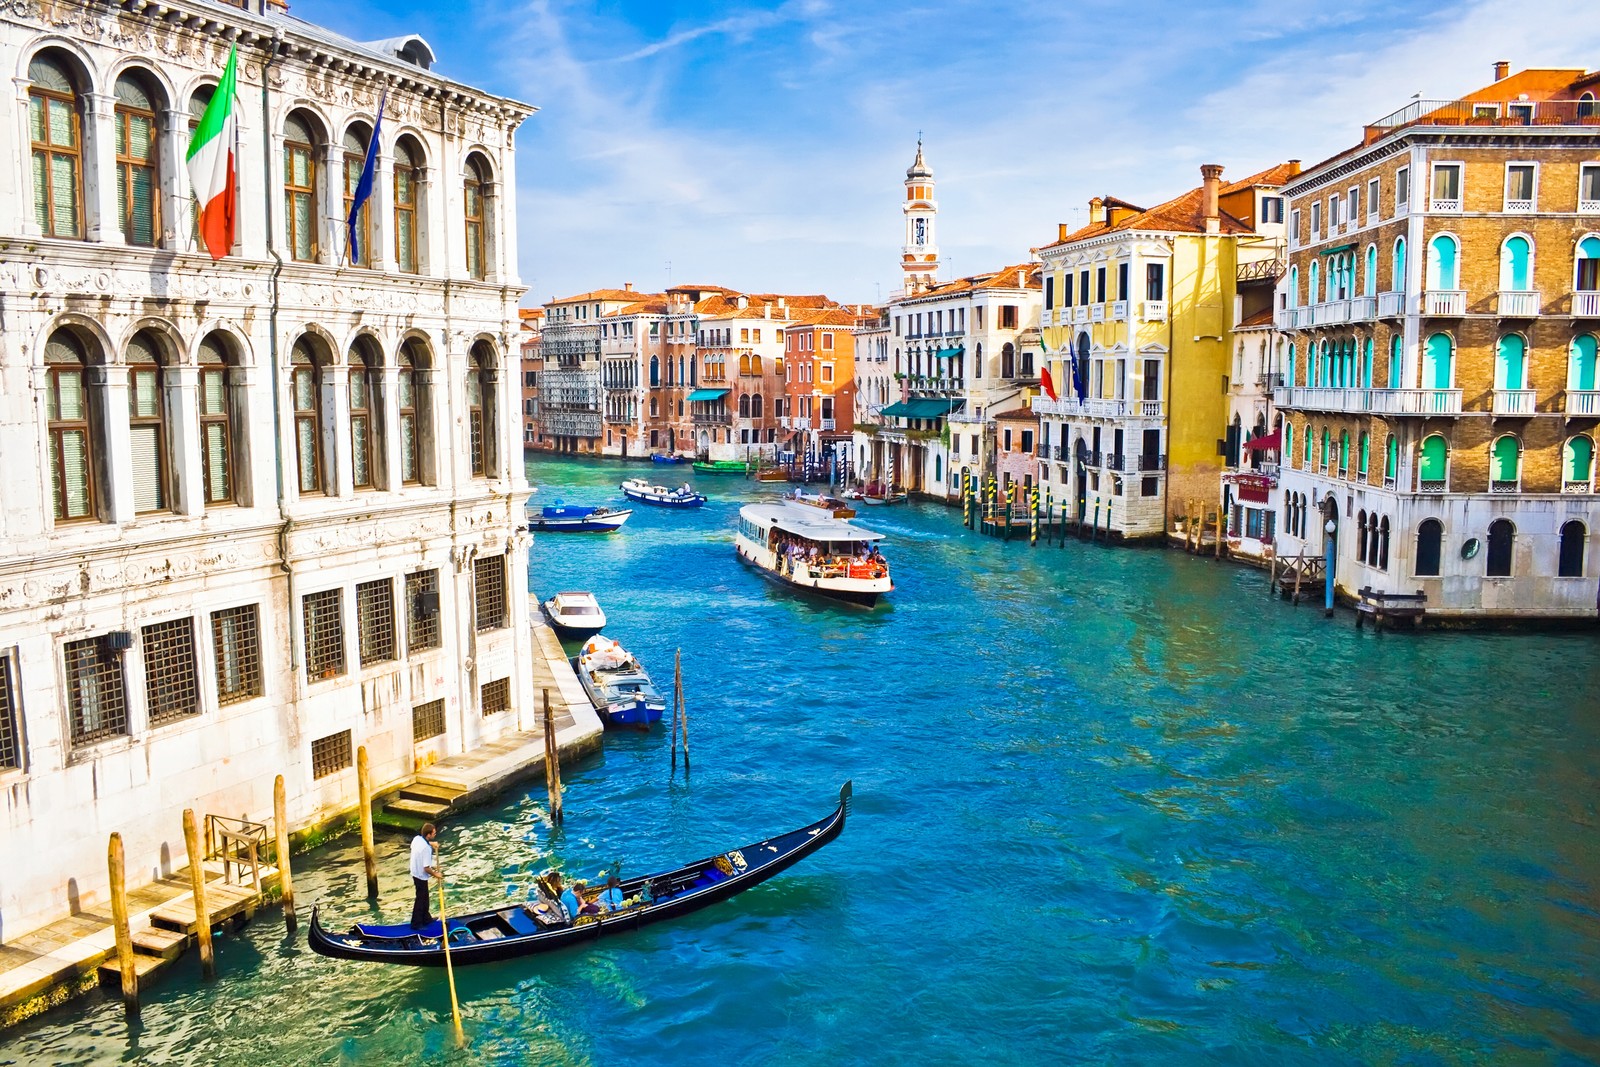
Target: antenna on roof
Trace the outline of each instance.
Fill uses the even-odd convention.
[[[665,266],[667,278],[667,287],[670,291],[672,287],[672,265],[670,260],[666,262]]]

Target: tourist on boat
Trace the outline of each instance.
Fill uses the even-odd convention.
[[[606,887],[599,897],[597,903],[602,911],[609,912],[620,910],[623,905],[623,896],[620,886],[620,880],[616,875],[612,875],[607,878]]]
[[[433,842],[437,834],[436,826],[430,822],[424,824],[411,843],[410,870],[414,882],[415,894],[411,925],[412,929],[422,929],[433,922],[429,905],[429,891],[430,879],[440,877],[436,864],[435,848]]]

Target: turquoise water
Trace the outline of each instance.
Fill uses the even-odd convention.
[[[1600,649],[1592,635],[1373,634],[1267,598],[1264,574],[1166,552],[1006,544],[962,531],[957,513],[929,505],[864,510],[860,522],[885,534],[898,588],[871,613],[795,597],[736,561],[731,532],[739,502],[764,494],[739,478],[696,477],[715,502],[698,513],[641,509],[621,535],[537,539],[532,586],[595,590],[621,638],[669,688],[674,650],[682,649],[693,771],[670,779],[665,732],[609,737],[603,755],[566,768],[566,828],[550,832],[540,782],[447,827],[441,837],[453,901],[482,907],[525,892],[531,872],[548,865],[591,874],[616,861],[637,872],[703,856],[822,816],[847,777],[855,782],[853,813],[842,838],[764,886],[684,920],[573,951],[459,972],[469,1048],[454,1051],[444,975],[325,960],[285,937],[276,912],[219,942],[219,981],[202,988],[192,956],[147,994],[143,1025],[131,1034],[117,1004],[99,994],[0,1037],[0,1062],[732,1064],[1040,1063],[1573,1064],[1600,1060],[1600,813]],[[348,918],[365,914],[358,843],[349,839],[300,860],[298,892]],[[615,485],[641,467],[542,458],[529,467],[541,502],[621,502]],[[404,838],[383,839],[383,914],[409,910]]]

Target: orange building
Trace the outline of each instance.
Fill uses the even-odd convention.
[[[848,463],[857,389],[854,353],[854,330],[864,321],[877,319],[877,308],[855,308],[796,312],[799,322],[784,331],[784,395],[780,412],[779,441],[799,457],[814,456],[819,463],[826,464],[829,456],[836,454]]]

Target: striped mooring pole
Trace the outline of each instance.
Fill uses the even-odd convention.
[[[1038,540],[1040,512],[1040,496],[1038,486],[1034,485],[1031,492],[1030,511],[1030,547],[1036,546]]]

